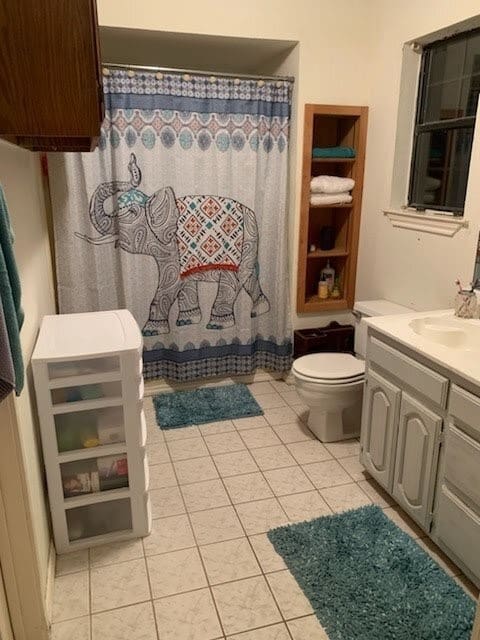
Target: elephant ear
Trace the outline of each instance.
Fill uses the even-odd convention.
[[[179,214],[173,189],[170,187],[166,187],[153,194],[148,200],[145,205],[148,224],[160,243],[166,245],[171,243],[176,233]]]

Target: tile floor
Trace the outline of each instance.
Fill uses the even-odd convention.
[[[266,415],[161,432],[156,425],[151,398],[144,401],[149,431],[148,449],[153,517],[153,533],[145,539],[112,544],[58,557],[54,595],[52,640],[328,640],[299,587],[265,536],[270,528],[376,502],[402,528],[418,540],[424,534],[365,473],[358,461],[359,445],[357,440],[325,445],[315,440],[303,422],[307,413],[294,389],[285,382],[273,381],[249,385]],[[476,596],[478,592],[427,538],[418,541],[451,574]]]

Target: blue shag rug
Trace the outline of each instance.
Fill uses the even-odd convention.
[[[268,536],[277,552],[281,555],[307,597],[330,640],[468,640],[472,629],[475,609],[475,603],[454,580],[407,534],[400,529],[376,506],[372,505],[335,515],[270,530]]]
[[[224,386],[204,388],[192,390],[157,394],[153,398],[157,422],[161,429],[169,429],[224,420],[263,415],[263,411],[258,404],[245,384],[233,384]]]

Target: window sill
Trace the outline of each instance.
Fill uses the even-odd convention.
[[[443,214],[425,213],[418,213],[412,210],[404,209],[385,209],[384,214],[389,220],[394,227],[443,236],[452,237],[463,228],[468,228],[469,222],[462,217],[456,217]]]

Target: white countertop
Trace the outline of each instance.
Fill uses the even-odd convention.
[[[473,320],[454,318],[454,313],[452,309],[447,310],[416,312],[398,315],[365,318],[366,324],[370,327],[409,348],[420,353],[426,358],[444,367],[453,371],[459,376],[480,387],[480,319]],[[466,332],[474,332],[467,347],[453,347],[445,346],[415,332],[410,325],[413,319],[432,318],[438,319],[444,317],[448,323],[454,320],[459,328],[465,327]],[[475,334],[478,329],[478,341]]]

